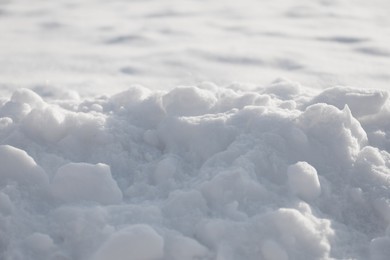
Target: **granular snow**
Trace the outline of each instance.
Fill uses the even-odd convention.
[[[337,87],[314,93],[293,82],[278,80],[268,87],[240,88],[204,83],[194,86],[179,87],[168,91],[154,91],[138,86],[114,95],[86,99],[74,98],[46,100],[29,89],[16,90],[11,98],[2,100],[0,107],[0,259],[89,259],[93,260],[112,259],[160,260],[221,259],[387,259],[389,254],[390,206],[390,175],[389,132],[390,103],[387,91]]]

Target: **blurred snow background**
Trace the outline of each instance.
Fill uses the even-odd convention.
[[[390,19],[389,14],[390,2],[385,0],[364,1],[360,0],[303,0],[299,1],[283,0],[204,1],[200,0],[185,1],[129,0],[85,0],[81,1],[69,0],[50,1],[46,0],[0,0],[0,84],[2,90],[20,87],[28,87],[44,93],[43,87],[73,89],[85,94],[113,92],[126,89],[130,83],[138,83],[152,88],[165,89],[184,84],[192,84],[205,80],[212,81],[218,84],[226,84],[234,81],[266,84],[279,77],[285,77],[311,87],[320,88],[336,85],[348,85],[373,88],[388,88],[390,60]]]

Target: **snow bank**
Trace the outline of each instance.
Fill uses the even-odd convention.
[[[334,87],[315,94],[296,83],[280,79],[265,87],[220,87],[210,83],[175,88],[170,91],[152,91],[140,86],[131,86],[127,92],[87,99],[45,100],[30,90],[19,90],[0,103],[0,259],[137,259],[141,260],[242,259],[388,259],[390,235],[390,148],[389,99],[386,91]]]

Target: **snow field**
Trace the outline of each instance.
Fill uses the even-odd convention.
[[[0,99],[0,258],[5,260],[24,259],[90,259],[185,260],[206,259],[210,260],[257,259],[387,259],[390,237],[390,174],[390,120],[390,103],[387,91],[336,87],[317,92],[302,87],[298,83],[280,79],[265,87],[240,85],[220,86],[207,82],[192,86],[177,87],[169,91],[153,91],[137,85],[124,92],[113,95],[82,99],[75,95],[67,95],[66,99],[45,100],[31,90],[25,89],[16,90],[11,97]]]

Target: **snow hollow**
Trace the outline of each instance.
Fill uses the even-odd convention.
[[[152,90],[136,85],[121,93],[84,99],[74,95],[47,100],[27,88],[17,90],[9,97],[0,98],[0,258],[6,260],[31,259],[70,260],[155,260],[316,259],[388,259],[390,252],[390,104],[388,91],[335,87],[319,91],[306,89],[298,83],[280,79],[265,87],[238,85],[218,86],[209,82],[162,91]]]

